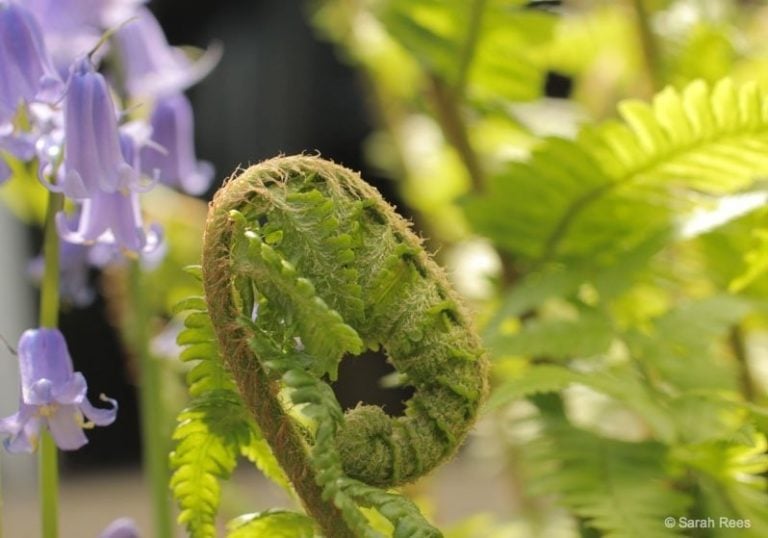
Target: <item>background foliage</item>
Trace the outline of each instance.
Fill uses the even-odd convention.
[[[365,142],[369,161],[396,184],[417,227],[473,311],[492,362],[492,390],[470,446],[506,479],[519,498],[504,518],[479,515],[441,530],[450,538],[555,536],[666,537],[767,537],[768,332],[768,216],[766,212],[768,161],[768,6],[759,1],[715,0],[526,1],[518,0],[316,0],[306,9],[316,28],[360,74],[378,130]],[[293,490],[237,395],[230,373],[222,366],[202,299],[178,300],[202,293],[194,278],[181,275],[179,266],[198,260],[203,205],[179,200],[162,190],[148,199],[147,213],[164,222],[172,251],[146,279],[156,332],[185,320],[178,339],[190,394],[176,426],[172,487],[182,509],[181,521],[193,536],[213,536],[222,485],[243,457],[293,495]],[[241,516],[228,524],[229,536],[313,536],[313,522],[300,511],[272,510]],[[32,179],[2,191],[12,208],[32,221],[41,217],[42,188]],[[169,409],[179,408],[178,366],[166,365]],[[363,511],[367,524],[386,536],[395,530],[376,510]],[[109,274],[114,303],[120,303],[120,268]],[[682,521],[715,519],[710,528],[685,529]],[[749,522],[749,528],[727,528],[719,518]]]
[[[505,0],[339,1],[315,3],[314,21],[371,85],[371,102],[382,127],[368,143],[369,158],[398,182],[416,220],[473,304],[493,361],[494,388],[482,420],[498,434],[473,441],[503,446],[495,452],[527,500],[509,514],[517,525],[469,524],[448,532],[453,536],[552,536],[545,523],[566,514],[558,533],[569,536],[764,536],[768,531],[765,395],[765,189],[768,106],[764,76],[766,7],[760,2],[714,1],[529,2]],[[683,529],[678,521],[707,517],[749,520],[750,529]],[[675,517],[675,528],[664,526],[664,517]]]

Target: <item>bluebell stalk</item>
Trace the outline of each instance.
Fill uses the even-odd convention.
[[[154,145],[146,145],[141,150],[141,168],[144,173],[157,178],[166,185],[179,189],[188,194],[197,195],[204,193],[210,185],[215,171],[210,163],[196,160],[194,145],[194,124],[192,106],[183,94],[179,93],[167,97],[163,97],[157,100],[150,120]]]
[[[61,82],[54,70],[44,44],[41,31],[34,17],[23,7],[15,3],[0,0],[0,124],[10,121],[16,113],[20,105],[41,98],[51,98],[56,91],[61,89]]]
[[[0,433],[11,436],[3,442],[9,452],[32,452],[36,449],[41,429],[48,428],[57,446],[63,450],[75,450],[88,443],[83,429],[112,424],[116,417],[117,402],[102,395],[101,399],[110,403],[112,408],[103,409],[94,407],[87,399],[87,383],[81,372],[74,372],[72,361],[63,336],[56,328],[27,329],[21,336],[18,347],[21,384],[20,408],[16,414],[0,419]]]

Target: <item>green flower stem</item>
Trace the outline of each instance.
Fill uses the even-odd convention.
[[[168,437],[165,427],[167,423],[161,396],[161,372],[159,362],[149,353],[147,323],[149,315],[145,290],[143,285],[141,268],[138,260],[131,263],[130,276],[130,285],[132,301],[132,320],[129,344],[140,362],[140,400],[144,466],[150,488],[154,522],[154,531],[151,535],[160,538],[170,538],[173,534],[173,523],[168,486],[169,472],[167,461],[168,447],[166,441]]]
[[[54,328],[58,325],[59,301],[59,241],[54,217],[63,208],[63,198],[62,194],[50,193],[44,228],[44,236],[43,253],[45,262],[41,291],[39,325],[43,327]],[[41,434],[39,448],[39,486],[42,538],[58,538],[58,496],[59,486],[57,448],[49,432],[44,430]]]

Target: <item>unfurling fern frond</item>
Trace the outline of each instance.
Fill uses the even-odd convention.
[[[576,140],[548,139],[535,150],[528,161],[510,163],[505,170],[490,181],[488,192],[467,202],[467,212],[477,229],[493,238],[498,244],[528,262],[609,254],[624,251],[671,224],[674,212],[691,208],[698,195],[717,196],[745,189],[755,180],[768,173],[768,97],[754,85],[736,86],[726,78],[712,87],[701,81],[693,82],[681,91],[668,88],[657,94],[651,105],[636,101],[627,101],[618,106],[623,121],[610,121],[599,126],[584,129]]]
[[[181,334],[189,356],[211,358],[220,345],[223,372],[234,377],[243,407],[253,418],[306,508],[324,534],[335,538],[380,536],[360,508],[373,508],[391,523],[394,538],[438,537],[440,532],[427,523],[409,499],[383,489],[417,479],[453,454],[472,424],[486,392],[486,357],[463,309],[440,268],[427,255],[405,221],[369,186],[351,171],[317,158],[300,156],[272,159],[249,169],[227,183],[215,196],[206,227],[203,258],[203,275],[208,313],[195,312],[186,319],[193,336]],[[358,354],[365,349],[382,349],[415,392],[403,417],[388,417],[379,406],[361,406],[344,414],[325,378],[335,379],[339,362],[346,354]],[[189,375],[194,386],[207,396],[217,369],[202,362],[203,376]],[[230,459],[222,463],[223,474],[230,471]],[[210,342],[210,326],[216,333],[217,344]]]

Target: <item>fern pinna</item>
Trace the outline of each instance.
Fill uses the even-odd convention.
[[[180,307],[193,310],[180,337],[186,358],[202,359],[190,374],[193,400],[176,433],[180,442],[173,456],[175,493],[185,511],[182,515],[193,536],[211,536],[218,499],[218,479],[229,475],[238,451],[247,454],[246,447],[265,438],[272,450],[259,452],[253,459],[280,477],[283,469],[306,510],[326,537],[380,536],[360,507],[374,507],[389,523],[394,537],[440,536],[408,499],[382,489],[414,481],[452,455],[467,433],[486,392],[486,357],[468,318],[440,268],[429,257],[405,221],[354,172],[313,156],[279,157],[254,166],[229,181],[215,196],[206,225],[202,273],[206,300],[192,299]],[[345,356],[366,350],[383,348],[407,384],[416,390],[403,417],[389,417],[379,407],[362,405],[344,414],[327,381],[336,379],[339,362]],[[197,458],[206,462],[207,477],[192,477],[184,458]],[[215,445],[216,462],[199,452],[203,444]],[[276,513],[265,513],[242,524],[262,524]],[[224,417],[223,408],[234,412]]]

